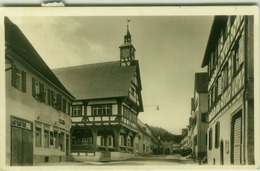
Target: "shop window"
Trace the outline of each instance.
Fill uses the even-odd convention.
[[[49,147],[49,131],[48,130],[44,130],[44,147]]]
[[[122,135],[120,135],[120,140],[121,144],[119,145],[124,146],[125,145],[124,140],[124,136]]]
[[[35,138],[36,142],[35,142],[37,147],[41,147],[41,140],[42,142],[41,135],[41,128],[37,127],[36,126],[35,133]]]
[[[58,150],[59,146],[59,133],[56,131],[54,131],[54,140],[55,148],[57,148]]]
[[[63,132],[60,133],[60,137],[59,142],[60,140],[59,144],[60,150],[65,151],[65,149],[64,142],[65,141],[64,137],[65,139],[64,134]]]
[[[50,131],[50,145],[54,145],[54,135],[52,131]]]

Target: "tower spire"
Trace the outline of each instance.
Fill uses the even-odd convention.
[[[131,35],[129,31],[129,25],[130,19],[127,19],[127,32],[125,36],[124,37],[124,43],[131,43]]]

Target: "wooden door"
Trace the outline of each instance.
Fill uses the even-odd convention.
[[[233,150],[234,164],[237,165],[241,164],[241,117],[240,117],[236,119],[235,118],[234,127],[234,139]]]
[[[221,165],[224,165],[224,144],[222,139],[220,142],[220,159]]]
[[[24,166],[33,165],[33,135],[31,131],[27,130],[23,130],[22,136],[23,140],[22,143],[23,149],[22,147],[23,151],[23,164]]]
[[[232,140],[231,147],[231,163],[236,165],[240,165],[241,163],[241,153],[242,129],[242,116],[241,118],[242,112],[240,111],[234,116],[232,120],[231,135],[231,142]]]
[[[11,165],[14,166],[24,166],[33,165],[33,136],[32,131],[26,130],[21,128],[13,127],[12,125],[11,130],[11,153]]]
[[[22,141],[22,129],[20,128],[12,127],[11,132],[11,163],[12,166],[22,166],[23,164],[23,158]]]

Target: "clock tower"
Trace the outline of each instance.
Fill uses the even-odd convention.
[[[120,49],[120,66],[130,66],[133,60],[134,61],[135,59],[135,51],[136,51],[134,47],[131,42],[131,35],[129,31],[128,21],[129,23],[130,21],[131,20],[127,20],[127,32],[125,36],[124,37],[124,43],[119,47]]]

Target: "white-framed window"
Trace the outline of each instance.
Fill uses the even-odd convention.
[[[111,107],[112,109],[111,105],[93,105],[92,108],[92,112],[94,116],[101,115],[111,115],[112,113]]]
[[[82,116],[82,106],[78,105],[74,105],[76,106],[73,106],[73,116]]]

